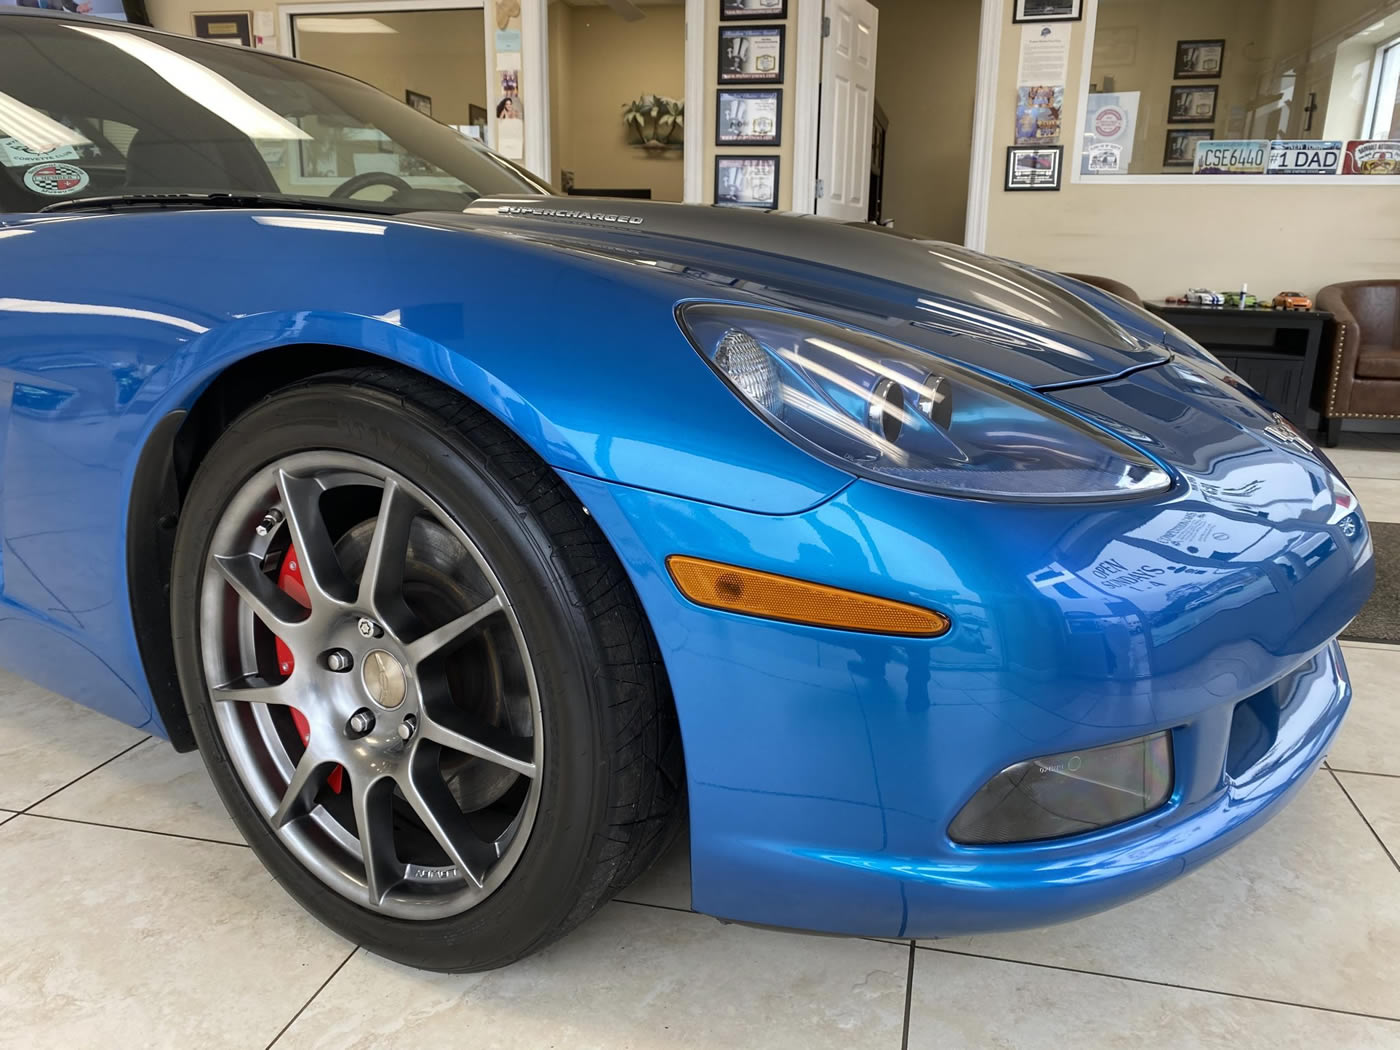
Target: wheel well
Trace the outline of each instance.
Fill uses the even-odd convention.
[[[203,391],[189,409],[172,412],[157,422],[142,452],[134,475],[127,520],[127,576],[134,631],[153,700],[173,747],[182,752],[195,750],[196,744],[180,688],[170,628],[170,589],[175,536],[180,510],[193,477],[210,449],[230,423],[254,404],[285,387],[319,374],[366,366],[382,369],[391,363],[378,355],[348,348],[319,345],[297,345],[259,352],[230,366]],[[662,663],[660,671],[663,681],[667,673]],[[645,623],[646,613],[637,603]]]
[[[190,482],[207,452],[231,421],[255,403],[283,387],[317,374],[360,365],[385,365],[384,359],[370,353],[341,347],[304,344],[260,352],[231,365],[208,386],[189,409],[172,412],[156,423],[139,460],[134,476],[127,521],[127,572],[133,624],[148,683],[159,715],[176,751],[191,751],[196,747],[179,686],[169,628],[169,601],[174,540],[179,511]]]

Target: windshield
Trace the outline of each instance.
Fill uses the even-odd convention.
[[[480,196],[548,193],[547,186],[464,136],[365,84],[323,69],[246,49],[87,21],[35,16],[0,16],[0,211],[30,212],[65,199],[140,193],[239,193],[286,196],[308,201],[342,199],[388,211],[459,210]]]

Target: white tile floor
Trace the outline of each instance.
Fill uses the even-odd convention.
[[[0,675],[0,903],[0,1048],[247,1048],[550,1047],[881,1048],[988,1047],[1400,1047],[1400,697],[1400,647],[1347,644],[1357,699],[1324,769],[1282,815],[1227,855],[1156,894],[1100,916],[1042,931],[921,943],[829,938],[747,929],[689,913],[688,862],[683,846],[582,928],[543,954],[503,971],[456,978],[414,972],[357,950],[304,915],[260,868],[223,812],[197,760],[9,676]],[[1400,438],[1349,437],[1335,457],[1373,519],[1400,521]]]

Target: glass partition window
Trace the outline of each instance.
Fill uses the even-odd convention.
[[[1400,23],[1400,0],[1099,0],[1088,59],[1089,83],[1081,114],[1082,139],[1075,163],[1080,177],[1136,175],[1400,175]]]

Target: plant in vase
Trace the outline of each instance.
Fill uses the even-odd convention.
[[[650,149],[680,148],[678,136],[682,136],[684,125],[684,101],[649,93],[623,106],[623,120],[630,132],[637,136],[637,145]]]

